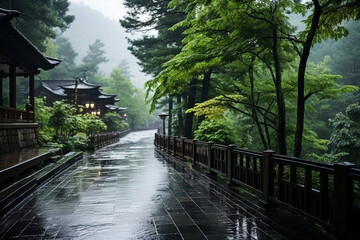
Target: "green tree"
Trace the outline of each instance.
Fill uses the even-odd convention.
[[[127,122],[123,121],[123,120],[119,114],[108,112],[110,113],[106,113],[102,119],[102,121],[106,124],[107,128],[107,131],[122,131],[128,128],[129,127]]]
[[[214,143],[226,145],[234,143],[235,139],[234,140],[234,135],[231,133],[235,130],[230,126],[229,127],[229,122],[224,119],[220,120],[206,120],[201,123],[198,130],[196,130],[194,134],[196,140],[205,141],[213,141]]]
[[[341,26],[342,22],[351,19],[360,19],[360,2],[355,0],[345,1],[339,1],[331,0],[325,1],[313,0],[309,2],[304,3],[311,13],[305,22],[306,26],[305,30],[299,33],[299,38],[290,37],[289,39],[298,43],[300,39],[300,45],[296,48],[300,58],[298,68],[297,89],[298,87],[297,106],[297,119],[294,146],[294,156],[299,157],[301,156],[302,148],[302,143],[305,115],[305,104],[309,96],[310,92],[305,92],[305,77],[308,59],[313,44],[318,43],[324,40],[332,38],[336,40],[348,34],[347,29],[343,26]]]
[[[185,18],[185,13],[168,7],[170,0],[161,1],[151,0],[152,1],[144,0],[126,0],[124,3],[128,10],[127,14],[124,19],[120,20],[121,25],[129,32],[138,32],[145,33],[151,31],[151,34],[144,34],[141,38],[133,39],[128,39],[130,45],[129,49],[135,57],[139,59],[139,64],[142,68],[142,71],[153,76],[157,75],[163,68],[163,64],[179,53],[183,45],[181,41],[183,40],[182,29],[178,29],[174,31],[170,31],[169,28]],[[169,109],[169,120],[171,125],[172,114],[171,106]],[[182,122],[175,124],[179,126],[178,132],[182,132]],[[176,108],[182,112],[177,113],[179,116],[183,114],[182,108]],[[164,98],[173,99],[165,94]],[[150,111],[154,111],[156,107],[152,107]],[[172,102],[169,101],[170,107]],[[156,31],[156,35],[152,33]],[[147,97],[150,95],[147,92]]]
[[[181,39],[182,41],[181,29],[174,31],[169,31],[169,28],[180,21],[185,17],[184,13],[168,8],[169,0],[162,1],[150,0],[125,0],[124,4],[128,9],[127,14],[124,19],[120,20],[121,25],[125,28],[127,32],[141,32],[156,31],[158,35],[144,35],[143,37],[136,39],[128,39],[130,45],[129,49],[135,57],[139,58],[143,72],[153,76],[160,72],[164,63],[180,52],[182,46]]]
[[[178,91],[193,77],[205,72],[211,67],[219,67],[237,60],[244,61],[244,53],[249,59],[245,62],[249,69],[249,79],[252,84],[253,61],[262,62],[262,67],[268,70],[267,75],[271,77],[273,81],[277,107],[276,115],[278,140],[281,154],[286,154],[286,134],[285,129],[290,125],[286,123],[283,81],[284,68],[290,69],[295,59],[294,53],[299,54],[297,81],[294,86],[298,86],[297,103],[297,120],[294,144],[294,155],[299,157],[302,149],[302,141],[304,126],[305,103],[315,93],[306,91],[305,81],[306,66],[310,49],[313,43],[329,38],[339,38],[347,34],[346,29],[338,25],[344,20],[359,17],[359,2],[355,1],[340,2],[331,0],[322,2],[315,1],[302,3],[298,1],[234,1],[230,0],[216,1],[183,1],[173,0],[169,5],[175,8],[185,9],[187,13],[187,19],[174,27],[187,27],[186,33],[187,37],[183,40],[186,44],[180,53],[165,64],[167,68],[160,73],[154,80],[147,84],[148,92],[156,90],[151,100],[154,104],[161,97],[169,93]],[[312,14],[306,19],[306,29],[295,36],[294,28],[288,24],[288,18],[284,13],[289,11],[305,15],[307,8],[313,10]],[[250,100],[253,108],[252,115],[255,122],[259,122],[258,111],[253,97],[250,93]],[[265,132],[262,141],[266,143]],[[260,135],[262,129],[258,127]]]
[[[56,29],[60,29],[61,31],[65,31],[69,25],[74,20],[74,16],[67,14],[70,3],[68,0],[38,0],[34,1],[20,0],[2,0],[0,3],[1,8],[17,10],[21,13],[20,17],[16,18],[14,22],[15,27],[19,29],[40,51],[44,52],[46,49],[46,45],[45,40],[48,38],[56,38]]]
[[[360,105],[358,102],[349,105],[346,109],[345,113],[339,112],[341,113],[336,114],[335,118],[329,120],[331,125],[334,129],[331,135],[329,146],[332,154],[338,156],[338,161],[347,161],[355,163],[359,166],[360,164],[360,121],[359,123],[360,115]]]
[[[108,93],[115,94],[120,101],[116,104],[119,106],[128,108],[127,117],[129,124],[132,129],[139,127],[144,126],[146,122],[149,118],[148,112],[148,108],[144,101],[145,98],[143,93],[139,89],[135,88],[131,81],[126,75],[127,70],[121,69],[113,69],[113,70],[108,78],[99,78],[98,80],[104,84],[104,91]]]
[[[76,77],[79,73],[78,74],[78,69],[75,63],[75,59],[78,54],[79,53],[76,53],[71,43],[68,39],[64,37],[58,36],[55,40],[54,42],[57,47],[57,51],[56,52],[59,59],[61,59],[61,63],[55,68],[48,71],[46,72],[50,75],[47,79],[55,80],[72,79]]]
[[[89,45],[89,48],[87,52],[87,55],[83,57],[82,62],[83,62],[81,66],[79,67],[80,71],[85,72],[88,77],[90,82],[94,82],[95,80],[96,75],[99,74],[99,66],[100,64],[108,61],[108,60],[105,55],[106,55],[106,52],[102,49],[105,45],[104,44],[101,40],[97,39],[96,39],[94,43]]]
[[[255,59],[264,62],[264,67],[268,69],[274,82],[278,109],[278,140],[280,144],[280,153],[286,154],[286,136],[285,129],[286,125],[285,104],[281,82],[281,69],[280,62],[287,63],[290,58],[289,44],[278,40],[282,36],[278,36],[281,32],[293,30],[286,23],[285,9],[289,7],[289,2],[272,3],[236,1],[194,1],[179,1],[173,0],[170,6],[186,10],[188,14],[186,19],[175,26],[174,29],[187,27],[184,33],[188,36],[183,40],[186,44],[181,53],[165,64],[167,68],[152,81],[147,84],[148,92],[155,88],[155,93],[151,99],[153,108],[157,100],[168,92],[177,92],[188,84],[189,79],[194,79],[197,75],[209,72],[212,67],[216,67],[242,59],[246,61],[251,73]],[[246,60],[240,56],[249,54],[253,56]],[[253,110],[253,117],[257,119],[257,113]]]

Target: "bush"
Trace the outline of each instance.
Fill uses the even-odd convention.
[[[129,126],[127,122],[121,122],[123,121],[118,113],[106,113],[102,119],[105,124],[106,124],[108,132],[109,131],[122,131],[126,130]]]
[[[220,119],[222,120],[206,120],[201,123],[198,130],[194,132],[195,138],[196,139],[202,141],[212,141],[218,144],[221,144],[226,145],[234,143],[233,134],[232,135],[233,130],[229,125],[229,123],[224,119]]]
[[[97,117],[89,114],[81,115],[83,114],[77,114],[76,108],[71,105],[61,101],[54,102],[52,108],[45,106],[43,99],[36,99],[36,112],[37,110],[36,119],[39,123],[39,140],[41,144],[47,144],[61,146],[65,153],[76,149],[85,150],[88,144],[88,139],[87,135],[100,133],[101,132],[106,131],[107,127],[103,121]]]

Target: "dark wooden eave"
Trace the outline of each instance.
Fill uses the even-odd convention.
[[[59,59],[52,58],[44,56],[28,39],[13,26],[11,20],[15,17],[19,17],[19,12],[11,10],[0,9],[0,71],[3,76],[9,76],[9,65],[14,63],[17,67],[17,76],[26,76],[32,74],[39,74],[39,68],[44,70],[48,70],[53,68],[61,62]]]

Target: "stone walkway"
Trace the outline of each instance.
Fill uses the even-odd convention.
[[[164,239],[174,240],[179,239],[287,239],[276,231],[270,222],[240,200],[224,193],[205,178],[196,176],[192,172],[177,168],[165,161],[155,153],[153,145],[154,131],[132,132],[118,143],[99,150],[89,155],[68,169],[65,173],[49,182],[35,192],[15,211],[11,215],[1,217],[0,239]]]

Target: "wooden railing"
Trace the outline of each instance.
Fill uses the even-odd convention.
[[[94,150],[117,142],[119,141],[121,137],[125,136],[127,134],[131,131],[129,128],[128,130],[112,132],[106,132],[98,134],[94,134],[89,136],[90,143],[89,144],[89,148]]]
[[[344,163],[328,164],[275,154],[275,152],[270,150],[260,152],[241,149],[233,145],[224,146],[212,143],[155,134],[155,146],[159,149],[182,159],[189,159],[194,164],[204,168],[211,173],[219,174],[226,178],[229,184],[237,184],[260,194],[259,205],[263,208],[269,208],[275,206],[285,207],[307,216],[331,230],[343,239],[352,239],[360,233],[360,169],[356,169],[354,164]]]
[[[8,107],[0,106],[0,122],[7,123],[13,123],[17,122],[19,123],[34,122],[34,112],[29,110],[25,110],[13,108]]]

